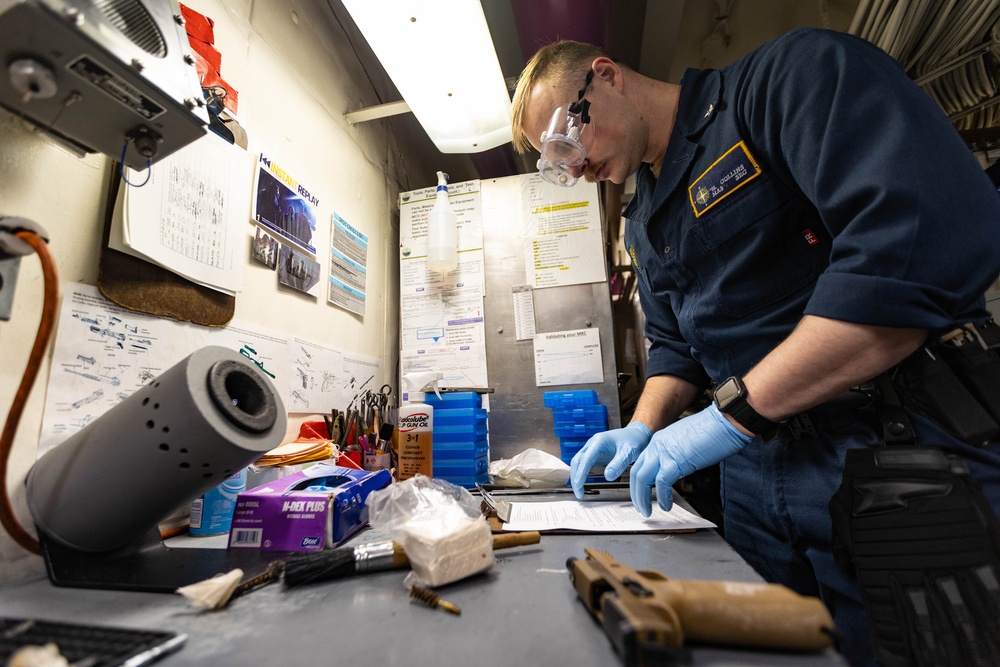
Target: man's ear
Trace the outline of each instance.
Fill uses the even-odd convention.
[[[623,84],[623,73],[621,67],[610,58],[601,56],[595,59],[592,63],[592,69],[595,75],[595,80],[599,80],[616,88],[620,88]]]

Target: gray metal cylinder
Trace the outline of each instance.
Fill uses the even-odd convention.
[[[287,419],[281,400],[269,379],[250,360],[224,347],[210,346],[198,350],[40,458],[27,476],[27,503],[39,531],[60,544],[80,551],[101,552],[121,548],[139,539],[164,518],[278,445],[285,435]]]

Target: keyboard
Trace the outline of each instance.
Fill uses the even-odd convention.
[[[74,667],[138,667],[149,664],[162,656],[180,649],[186,640],[186,635],[168,631],[148,630],[30,619],[0,618],[0,664],[6,665],[10,657],[20,648],[31,645],[43,646],[50,643],[55,644],[62,656]]]

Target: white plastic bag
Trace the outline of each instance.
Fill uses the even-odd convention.
[[[541,450],[530,448],[509,459],[503,459],[489,463],[489,471],[491,478],[495,483],[528,488],[552,488],[565,486],[569,479],[570,467],[560,459]]]
[[[405,551],[410,562],[411,572],[406,579],[407,586],[416,583],[430,587],[441,586],[490,569],[494,562],[491,529],[480,511],[478,502],[463,488],[445,481],[417,475],[412,478],[371,493],[366,500],[369,511],[369,522],[375,528],[386,531]]]

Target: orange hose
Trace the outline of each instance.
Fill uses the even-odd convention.
[[[55,322],[58,297],[58,276],[56,267],[44,240],[36,234],[28,231],[20,231],[15,236],[32,246],[40,260],[44,279],[44,298],[42,314],[36,337],[29,359],[0,437],[0,521],[16,542],[31,553],[41,554],[40,542],[24,529],[14,514],[9,498],[7,486],[8,463],[16,431],[29,395],[34,383]]]

